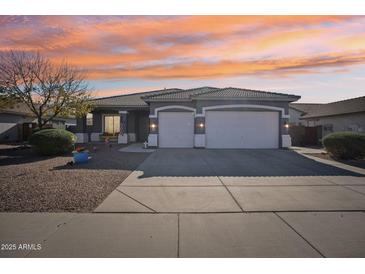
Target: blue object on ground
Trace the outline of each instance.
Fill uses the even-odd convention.
[[[88,162],[89,153],[84,151],[82,152],[73,152],[73,156],[75,164],[76,163],[84,163]]]

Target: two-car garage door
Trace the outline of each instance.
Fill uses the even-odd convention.
[[[279,144],[279,113],[270,111],[207,111],[205,118],[205,144],[206,148],[278,148]],[[194,147],[194,117],[193,112],[159,112],[159,147],[179,147],[183,148]]]
[[[206,148],[278,148],[279,125],[278,112],[254,111],[206,111]]]

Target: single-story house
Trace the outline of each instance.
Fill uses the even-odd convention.
[[[345,131],[365,132],[365,96],[356,98],[324,104],[309,104],[291,103],[289,109],[290,117],[289,124],[302,125],[306,127],[321,127],[321,136],[323,137],[332,132]]]
[[[304,115],[311,112],[316,108],[320,107],[323,104],[309,103],[290,103],[289,106],[289,113],[290,117],[289,120],[289,124],[292,126],[303,126],[307,123],[305,121],[300,119],[304,116]]]
[[[31,134],[33,129],[37,127],[36,121],[37,121],[35,116],[29,109],[26,105],[22,103],[18,103],[11,107],[8,107],[4,109],[0,109],[0,142],[13,142],[26,141]],[[57,117],[51,120],[48,124],[55,128],[65,128],[69,125],[75,125],[76,123],[75,118]]]
[[[79,142],[101,141],[107,138],[123,144],[134,142],[148,142],[149,147],[172,148],[275,148],[287,147],[291,145],[287,127],[289,116],[289,103],[299,100],[300,96],[230,87],[226,88],[203,87],[191,89],[181,89],[175,88],[116,96],[94,99],[94,110],[85,117],[77,119],[77,125],[75,131]]]

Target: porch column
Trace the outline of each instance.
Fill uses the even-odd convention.
[[[119,111],[120,117],[120,132],[118,136],[118,143],[121,144],[127,144],[128,142],[128,138],[127,125],[128,121],[127,118],[128,112],[126,111]]]
[[[77,138],[76,139],[76,143],[86,143],[88,142],[88,138],[86,122],[86,116],[82,116],[84,117],[77,118],[76,121],[76,130],[75,134]]]

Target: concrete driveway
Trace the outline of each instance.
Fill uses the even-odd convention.
[[[365,210],[365,179],[364,175],[315,161],[290,150],[208,150],[186,149],[159,149],[153,153],[97,208],[95,212],[158,212],[162,213],[179,212],[201,213],[206,212],[261,212],[284,211],[304,211]]]
[[[282,150],[224,150],[160,149],[152,153],[92,214],[50,213],[0,213],[0,243],[15,244],[15,250],[0,250],[0,257],[280,257],[365,257],[365,176],[365,171],[357,169],[357,173],[346,167],[341,168],[313,160],[292,151]]]

